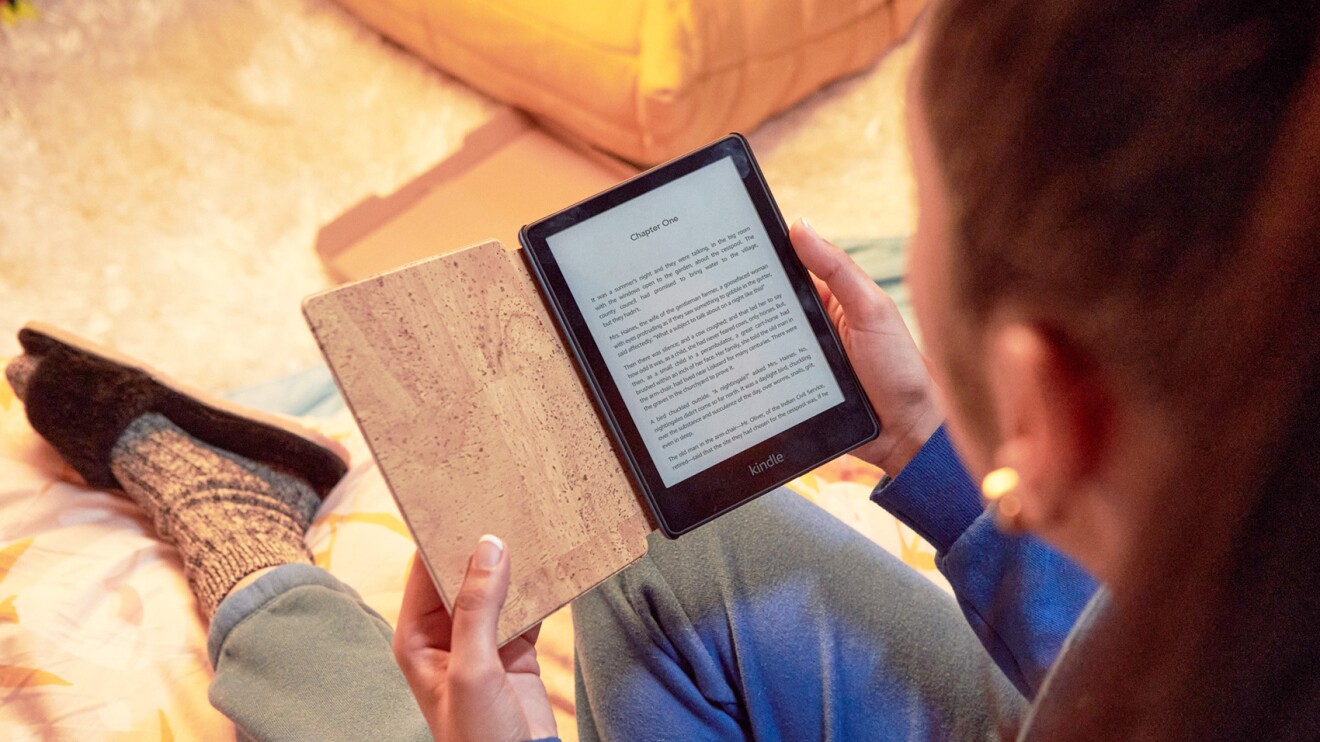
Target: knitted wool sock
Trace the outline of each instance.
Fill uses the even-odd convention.
[[[110,467],[125,491],[150,517],[160,538],[178,547],[188,582],[208,618],[240,579],[260,569],[291,563],[312,563],[303,537],[320,504],[320,498],[304,480],[208,445],[191,436],[158,413],[147,413],[130,422],[111,449]]]

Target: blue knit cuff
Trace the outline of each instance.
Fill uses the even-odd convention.
[[[872,501],[884,508],[934,546],[942,556],[984,511],[979,490],[971,480],[942,426],[930,438],[918,453],[895,478],[880,483],[871,495]]]

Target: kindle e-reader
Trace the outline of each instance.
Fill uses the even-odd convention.
[[[663,532],[672,539],[876,437],[879,426],[806,271],[793,251],[784,222],[744,137],[734,134],[646,172],[560,212],[523,227],[519,235],[532,269],[627,463]]]

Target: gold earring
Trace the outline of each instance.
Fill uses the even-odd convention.
[[[982,494],[987,501],[994,502],[999,500],[1017,488],[1020,481],[1020,474],[1012,467],[1002,467],[992,471],[985,476],[981,485]]]
[[[1002,467],[990,472],[983,480],[981,486],[982,495],[995,512],[996,522],[1000,529],[1010,533],[1016,533],[1021,531],[1019,520],[1022,508],[1021,501],[1016,492],[1020,482],[1020,476],[1016,469],[1009,467]]]

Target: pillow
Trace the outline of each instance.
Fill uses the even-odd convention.
[[[445,70],[491,96],[520,107],[608,152],[638,164],[654,164],[685,152],[731,131],[748,131],[773,114],[786,109],[830,81],[867,67],[904,36],[926,0],[618,0],[608,3],[585,0],[339,0],[370,25]]]

